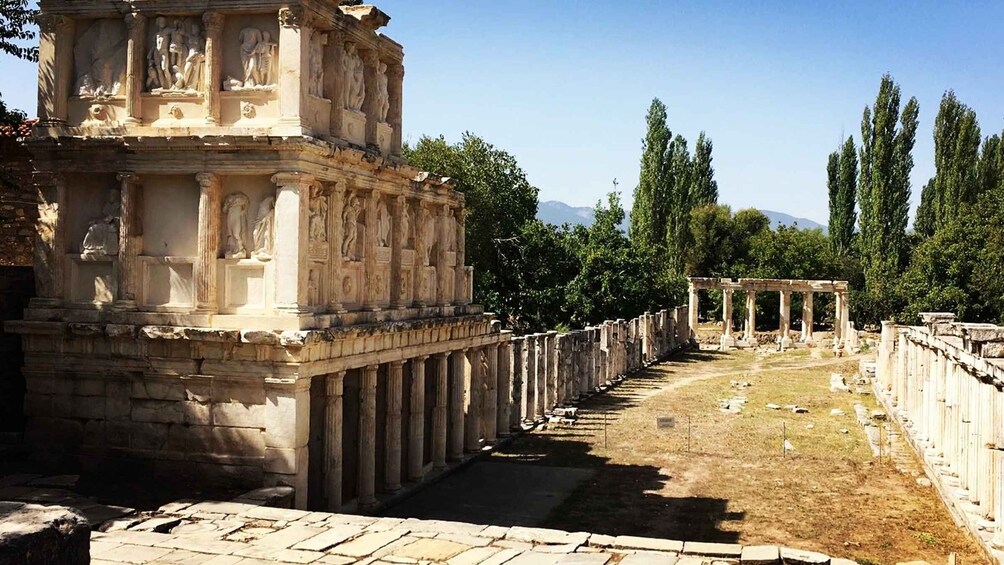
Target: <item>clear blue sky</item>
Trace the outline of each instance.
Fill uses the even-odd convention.
[[[931,129],[941,95],[949,87],[977,111],[984,134],[1004,129],[1004,46],[1000,32],[1004,3],[762,2],[589,2],[553,1],[385,0],[377,4],[394,19],[384,32],[405,46],[405,138],[414,142],[422,134],[443,134],[452,141],[469,129],[516,156],[544,200],[557,199],[575,205],[593,205],[617,179],[627,201],[636,183],[645,111],[654,96],[667,104],[671,129],[693,142],[702,129],[714,140],[714,162],[722,201],[736,208],[755,206],[826,222],[825,162],[844,134],[859,135],[862,108],[873,101],[881,75],[888,70],[901,85],[904,97],[917,96],[922,110],[913,181],[915,203],[922,185],[933,174]],[[14,107],[34,108],[34,69],[3,56],[0,91]]]

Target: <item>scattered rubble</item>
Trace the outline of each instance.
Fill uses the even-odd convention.
[[[830,392],[850,392],[850,389],[847,384],[842,374],[836,373],[832,373],[830,379]]]

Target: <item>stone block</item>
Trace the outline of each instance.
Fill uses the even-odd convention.
[[[129,426],[130,442],[130,447],[135,449],[156,450],[162,449],[167,439],[170,426],[168,424],[140,422],[134,422]]]
[[[239,402],[217,402],[212,405],[212,422],[216,425],[239,427],[253,427],[262,428],[265,424],[265,404],[246,404]]]
[[[713,557],[740,558],[743,546],[735,544],[686,541],[683,545],[683,553],[687,555],[699,555]]]
[[[246,428],[213,427],[211,432],[212,438],[212,452],[218,454],[228,454],[248,456],[259,456],[265,453],[265,443],[262,431],[258,429]]]
[[[0,565],[86,565],[90,563],[90,528],[86,519],[70,509],[57,506],[42,506],[13,502],[0,502]]]
[[[188,424],[205,425],[211,425],[213,422],[211,408],[211,404],[195,401],[185,401],[180,403],[183,414],[183,421]]]
[[[297,458],[298,454],[303,448],[270,448],[265,448],[264,469],[266,472],[283,474],[296,474],[297,470]]]
[[[108,420],[130,420],[132,407],[130,398],[128,396],[108,395],[103,399],[104,407],[104,418]],[[101,402],[100,398],[95,400],[95,402]]]
[[[614,540],[612,545],[616,548],[629,549],[635,549],[670,552],[680,552],[684,551],[684,542],[676,540],[667,540],[663,539],[634,536],[617,536]]]
[[[132,403],[131,419],[135,422],[172,423],[184,423],[184,416],[181,402],[175,401],[154,400],[134,399]]]
[[[777,546],[769,546],[762,545],[758,546],[747,546],[743,547],[740,560],[743,565],[749,564],[752,565],[773,565],[781,563],[779,549]]]
[[[136,399],[165,400],[178,401],[186,399],[185,389],[183,383],[179,380],[171,380],[160,378],[152,378],[148,376],[141,379],[134,379],[131,384],[131,396]]]
[[[230,381],[217,379],[213,379],[211,385],[211,397],[213,402],[223,403],[226,402],[236,402],[251,405],[261,405],[266,403],[266,395],[263,382],[256,379],[250,379],[246,381]]]
[[[830,557],[820,553],[784,547],[780,549],[780,556],[781,560],[784,565],[830,565]]]
[[[266,444],[270,447],[282,447],[291,448],[307,446],[309,438],[309,391],[298,392],[273,389],[267,393],[265,412],[265,424]]]
[[[683,565],[686,559],[680,560],[675,553],[666,553],[645,551],[635,553],[626,555],[620,562],[623,565]]]
[[[207,426],[203,426],[180,424],[174,424],[169,427],[168,435],[163,447],[165,450],[193,453],[206,453],[210,451],[212,447],[212,428]]]

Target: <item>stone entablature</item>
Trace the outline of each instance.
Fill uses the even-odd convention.
[[[216,1],[209,10],[185,1],[135,0],[124,8],[114,2],[41,1],[40,27],[38,137],[119,136],[124,129],[143,137],[226,135],[314,136],[339,143],[371,148],[393,158],[400,158],[403,67],[402,46],[376,31],[390,21],[388,16],[372,6],[339,7],[335,2],[270,2]]]
[[[909,327],[884,321],[876,366],[876,396],[903,427],[910,442],[924,463],[925,470],[956,519],[965,524],[993,560],[1004,561],[1004,358],[1004,327],[987,324],[956,323],[953,314],[925,313],[920,316],[925,325]]]
[[[791,295],[795,291],[803,294],[802,327],[800,342],[808,344],[813,344],[814,293],[832,293],[836,298],[833,349],[839,352],[843,347],[853,351],[857,346],[857,333],[849,317],[849,289],[847,281],[772,279],[751,279],[741,278],[737,281],[726,278],[689,277],[690,326],[697,328],[698,304],[698,291],[703,290],[721,290],[723,297],[723,333],[720,340],[723,350],[738,345],[733,334],[732,303],[734,292],[745,291],[745,303],[747,316],[743,332],[745,342],[750,346],[755,346],[756,308],[756,292],[778,292],[780,296],[780,349],[786,349],[792,346],[790,331],[790,317]]]

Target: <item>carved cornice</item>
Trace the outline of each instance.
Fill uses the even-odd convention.
[[[271,182],[279,187],[294,185],[301,188],[308,188],[316,181],[314,176],[298,172],[283,172],[274,174],[271,178]]]

